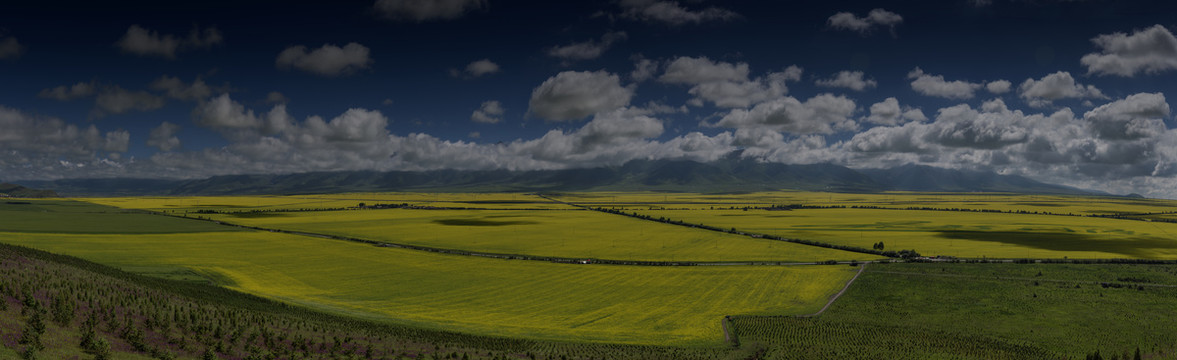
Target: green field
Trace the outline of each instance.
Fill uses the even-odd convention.
[[[896,358],[915,359],[938,358],[1081,358],[1098,350],[1107,359],[1140,349],[1147,358],[1171,358],[1177,351],[1177,289],[1177,266],[1167,265],[981,264],[872,264],[847,293],[819,318],[745,317],[733,321],[741,341],[771,344],[768,358]]]
[[[159,216],[90,203],[64,200],[0,201],[0,231],[38,233],[87,233],[110,234],[156,234],[222,231],[233,231],[237,230],[213,224]]]
[[[328,234],[414,245],[484,252],[558,257],[653,261],[767,261],[808,262],[828,260],[865,260],[882,258],[876,255],[863,254],[688,228],[584,210],[555,211],[551,210],[432,210],[388,209],[384,210],[251,213],[218,214],[202,216],[231,223],[268,228]]]

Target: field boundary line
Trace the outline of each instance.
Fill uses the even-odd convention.
[[[801,315],[796,316],[798,317],[812,317],[820,315],[826,311],[837,299],[845,293],[856,280],[864,271],[866,267],[866,263],[859,265],[859,268],[855,275],[851,278],[839,292],[833,295],[825,305],[818,312],[811,314]]]
[[[732,316],[728,315],[721,318],[721,323],[724,337],[726,342],[734,347],[738,347],[740,344],[738,338],[734,332],[734,326],[731,322],[731,317]]]
[[[739,318],[784,318],[788,317],[797,318],[809,318],[818,316],[825,312],[833,303],[845,293],[864,271],[867,264],[863,262],[853,277],[849,279],[842,289],[838,292],[832,295],[824,306],[816,313],[799,315],[748,315],[726,316],[722,318],[723,330],[725,338],[728,342],[734,346],[739,346],[739,341],[736,333],[735,324],[730,321]],[[729,336],[729,323],[731,326],[731,331]]]

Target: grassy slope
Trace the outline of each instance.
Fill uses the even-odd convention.
[[[1105,356],[1133,351],[1138,347],[1145,353],[1174,355],[1177,343],[1177,288],[1146,285],[1177,285],[1177,267],[1152,265],[970,264],[887,264],[871,266],[841,298],[821,318],[807,319],[779,318],[748,318],[735,320],[737,330],[743,342],[759,342],[773,345],[772,358],[832,357],[873,358],[1075,358],[1099,350]],[[1142,282],[1147,286],[1103,287],[1100,282],[1119,283]]]

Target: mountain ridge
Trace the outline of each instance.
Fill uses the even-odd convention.
[[[730,157],[718,161],[705,163],[686,160],[633,160],[619,166],[549,170],[512,171],[508,170],[355,171],[314,172],[287,174],[225,175],[189,180],[133,179],[72,179],[21,182],[28,186],[55,189],[60,193],[76,196],[119,195],[225,195],[290,194],[395,191],[479,192],[586,191],[660,191],[705,193],[771,191],[781,189],[842,192],[916,191],[1041,193],[1048,194],[1108,195],[1104,193],[1045,183],[1020,176],[996,174],[989,172],[946,169],[920,165],[906,165],[888,169],[855,169],[833,164],[786,164],[762,162],[754,159]]]
[[[3,182],[5,183],[0,183],[0,197],[29,198],[37,198],[58,197],[58,194],[52,190],[44,190],[31,188],[21,185]]]

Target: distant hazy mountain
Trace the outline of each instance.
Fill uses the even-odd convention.
[[[682,160],[634,160],[620,166],[578,169],[529,171],[488,170],[484,171],[441,170],[417,172],[395,171],[388,172],[362,171],[319,172],[279,175],[233,175],[194,180],[108,179],[83,179],[25,182],[26,185],[54,189],[65,195],[200,195],[324,193],[370,191],[458,191],[481,192],[504,191],[553,191],[638,190],[706,192],[744,192],[787,189],[846,192],[872,192],[892,190],[919,191],[986,191],[1063,194],[1099,194],[1095,192],[1038,182],[1023,177],[910,165],[887,169],[853,169],[832,164],[791,165],[765,162],[733,156],[716,162],[706,163]]]
[[[95,196],[100,195],[105,196],[128,195],[163,195],[170,194],[174,189],[188,181],[182,180],[142,179],[126,178],[115,178],[113,179],[67,179],[51,181],[20,181],[23,185],[40,188],[53,189],[64,196]]]
[[[909,191],[941,191],[964,192],[973,191],[1064,194],[1104,194],[1098,192],[1083,190],[1065,186],[1043,183],[1017,175],[1001,175],[990,172],[953,170],[920,165],[906,165],[888,169],[860,169],[859,171],[867,175],[888,190]]]
[[[33,198],[58,197],[57,193],[52,190],[44,190],[32,189],[21,185],[6,183],[0,183],[0,197],[10,197]]]

